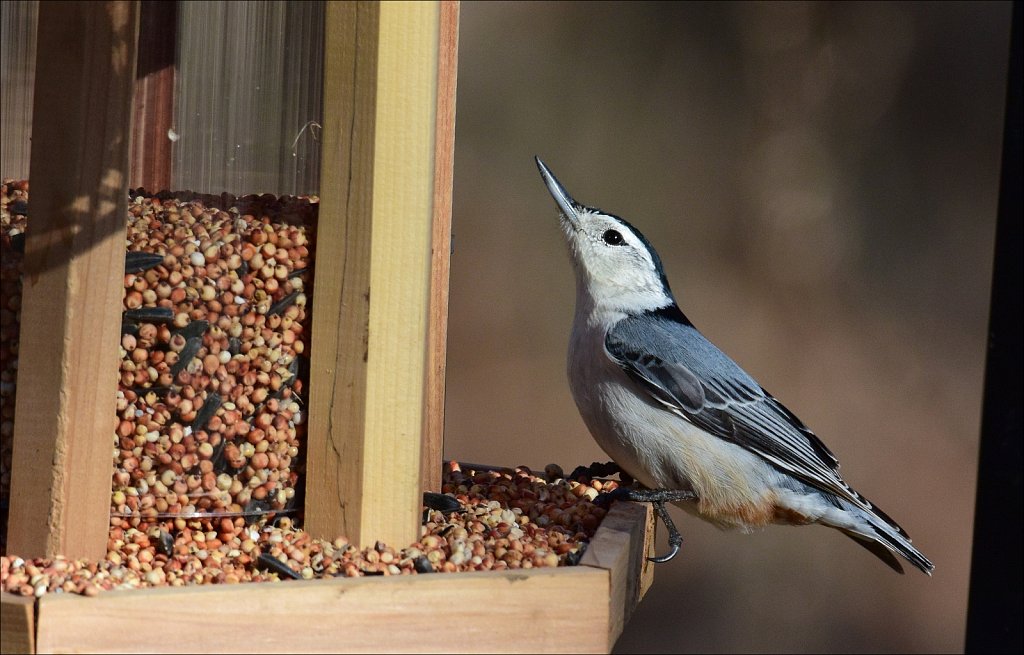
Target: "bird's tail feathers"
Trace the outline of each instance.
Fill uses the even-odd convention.
[[[899,525],[878,508],[872,505],[870,511],[858,508],[857,512],[863,520],[855,526],[835,526],[860,545],[870,551],[889,566],[898,572],[903,574],[903,569],[895,555],[899,555],[926,574],[930,576],[935,566],[913,545],[909,536]]]
[[[891,568],[901,575],[904,574],[904,570],[899,560],[893,553],[893,548],[873,538],[863,536],[849,530],[841,529],[839,530],[851,538],[854,542],[868,550]]]

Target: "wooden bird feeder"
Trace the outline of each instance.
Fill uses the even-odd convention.
[[[419,537],[423,490],[440,490],[454,133],[458,2],[326,2],[324,29],[322,141],[306,450],[305,529],[316,536],[347,535],[353,543],[412,543]],[[32,220],[25,256],[21,341],[7,552],[25,557],[105,557],[111,509],[111,420],[116,392],[128,188],[169,188],[170,130],[174,103],[174,2],[40,2],[31,154]],[[445,651],[456,650],[608,652],[653,578],[645,556],[652,548],[654,522],[647,506],[619,503],[608,513],[578,566],[508,571],[156,588],[82,595],[2,596],[2,652],[212,652],[237,650],[239,634],[251,651]]]

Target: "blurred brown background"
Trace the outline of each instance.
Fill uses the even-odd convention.
[[[540,154],[578,200],[623,215],[657,246],[680,304],[697,326],[810,425],[840,457],[846,479],[898,520],[938,567],[932,580],[914,570],[900,577],[840,534],[818,527],[774,527],[754,536],[723,532],[676,512],[686,541],[681,556],[657,569],[656,583],[616,646],[619,652],[960,651],[963,647],[1010,12],[1010,3],[783,4],[463,3],[461,22],[445,456],[475,462],[573,466],[606,459],[584,428],[566,386],[564,358],[573,310],[573,279],[551,202],[531,159]],[[562,601],[587,611],[587,598]]]

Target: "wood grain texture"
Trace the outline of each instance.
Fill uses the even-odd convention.
[[[167,131],[172,127],[174,115],[175,53],[177,18],[177,2],[170,0],[152,0],[142,3],[140,11],[139,48],[133,102],[133,128],[132,135],[130,187],[142,187],[151,192],[170,189],[171,180],[172,144]]]
[[[307,479],[317,481],[308,485],[305,502],[306,529],[318,537],[332,538],[358,526],[361,505],[349,500],[362,486],[362,437],[365,430],[365,407],[370,279],[372,168],[356,163],[372,160],[376,97],[375,83],[378,34],[378,7],[368,3],[327,2],[325,22],[324,101],[320,206],[318,215],[317,254],[313,300],[307,455]]]
[[[20,355],[7,552],[24,556],[102,557],[106,551],[110,502],[123,268],[124,264],[131,101],[136,59],[139,2],[47,2],[40,5],[31,163],[32,203],[26,244],[22,320]]]
[[[600,528],[586,551],[579,565],[607,569],[610,576],[610,617],[607,650],[611,650],[628,622],[633,612],[653,582],[654,564],[646,559],[648,554],[653,553],[655,521],[652,505],[644,503],[616,502],[602,521]]]
[[[18,596],[5,592],[0,592],[0,654],[35,653],[34,614],[35,598]]]
[[[422,491],[420,481],[427,370],[427,318],[430,283],[430,252],[433,211],[439,3],[329,3],[327,7],[325,35],[324,140],[312,334],[306,509],[307,530],[326,538],[343,534],[363,546],[381,540],[394,544],[410,544],[418,535]]]
[[[91,599],[67,594],[40,598],[38,652],[250,652],[261,653],[288,652],[605,652],[609,608],[598,600],[608,595],[608,573],[587,566],[502,573],[472,573],[360,578],[108,592]],[[153,616],[159,616],[159,630],[154,630]]]
[[[435,131],[434,199],[431,242],[431,270],[429,306],[425,425],[423,432],[423,443],[421,485],[424,490],[439,491],[441,484],[444,426],[448,307],[451,246],[451,223],[456,105],[458,36],[460,4],[454,0],[441,0],[440,11],[436,123]]]
[[[407,544],[419,537],[422,492],[420,480],[427,355],[427,317],[430,287],[430,255],[434,184],[434,135],[436,115],[439,3],[381,3],[374,199],[369,347],[372,359],[367,378],[367,455],[362,500],[371,510],[364,518],[364,528],[369,538]]]

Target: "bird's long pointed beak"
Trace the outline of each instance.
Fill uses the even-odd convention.
[[[547,166],[539,158],[535,156],[535,161],[543,179],[550,193],[556,202],[565,218],[574,225],[578,225],[578,217],[582,206],[572,198],[561,183],[555,177]]]

